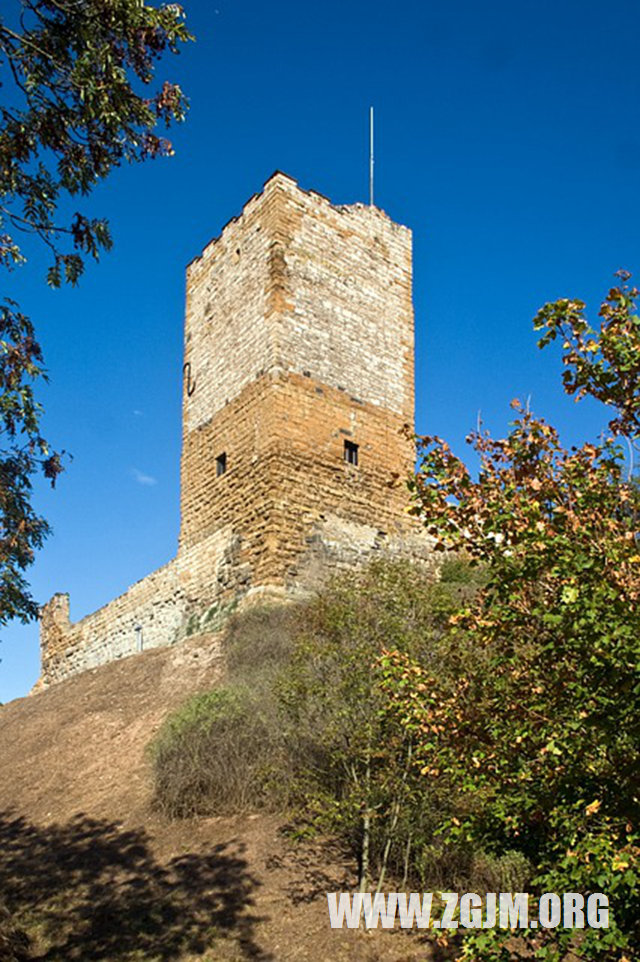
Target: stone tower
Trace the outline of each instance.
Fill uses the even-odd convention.
[[[396,482],[412,469],[414,451],[402,428],[413,429],[414,380],[411,233],[376,208],[364,205],[334,206],[323,195],[302,190],[291,177],[278,172],[187,268],[181,481],[181,518],[178,553],[174,560],[95,613],[71,625],[67,595],[56,595],[44,609],[42,621],[43,681],[51,681],[145,647],[172,643],[188,633],[217,626],[227,611],[240,603],[307,593],[332,568],[356,564],[379,552],[414,556],[429,553],[426,543],[407,513],[407,490]]]
[[[321,195],[301,190],[290,177],[276,172],[263,189],[187,269],[182,472],[181,549],[190,548],[221,526],[230,525],[237,537],[237,560],[255,588],[291,588],[298,584],[314,554],[336,562],[406,530],[406,493],[389,485],[394,474],[406,474],[412,466],[413,447],[401,433],[404,424],[413,427],[414,381],[410,230],[392,223],[380,210],[362,205],[335,207]]]

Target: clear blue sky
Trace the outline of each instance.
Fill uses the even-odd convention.
[[[370,3],[327,0],[321,4],[249,0],[185,0],[196,43],[161,67],[161,75],[181,81],[193,104],[187,124],[175,131],[175,158],[120,171],[92,196],[87,209],[110,217],[116,248],[88,273],[77,290],[49,292],[41,281],[46,261],[36,253],[8,288],[37,323],[52,380],[44,395],[47,437],[74,457],[55,492],[38,488],[38,504],[56,529],[30,573],[36,597],[43,602],[55,591],[70,591],[73,620],[97,608],[174,555],[177,542],[184,266],[278,167],[339,203],[367,200],[368,106],[375,104],[377,127],[376,201],[395,219],[414,229],[418,429],[444,435],[459,452],[481,409],[485,423],[495,434],[506,430],[510,398],[530,396],[533,408],[558,424],[569,443],[597,433],[604,420],[596,406],[576,405],[561,395],[557,355],[537,352],[530,318],[545,301],[570,294],[587,300],[594,314],[616,268],[639,268],[640,164],[638,38],[640,15],[638,0],[518,0]],[[38,628],[34,626],[5,628],[0,647],[0,702],[25,694],[38,676]]]

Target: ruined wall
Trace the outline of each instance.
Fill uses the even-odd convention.
[[[407,492],[401,481],[413,466],[414,450],[403,429],[413,427],[413,312],[411,294],[411,234],[377,209],[359,205],[337,207],[317,193],[302,191],[292,179],[278,172],[188,267],[185,330],[180,539],[177,558],[78,623],[70,623],[68,595],[56,595],[43,610],[41,628],[43,683],[48,683],[137,651],[140,626],[144,648],[174,643],[193,631],[216,628],[233,607],[261,599],[303,596],[331,572],[383,553],[433,561],[428,540],[407,511]],[[345,462],[345,439],[358,445],[358,466]],[[215,458],[225,452],[227,469],[218,477]]]
[[[57,593],[43,609],[41,619],[42,682],[48,684],[107,662],[136,653],[140,640],[144,650],[174,643],[184,637],[202,630],[215,630],[229,612],[235,608],[249,587],[248,573],[237,561],[237,538],[230,527],[222,527],[211,537],[202,541],[192,550],[182,552],[172,561],[132,586],[124,594],[74,624],[69,621],[69,595]]]

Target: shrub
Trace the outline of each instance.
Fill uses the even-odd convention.
[[[177,711],[168,717],[150,746],[156,806],[170,817],[235,813],[257,808],[278,809],[287,805],[289,781],[285,776],[291,767],[284,762],[286,750],[279,713],[274,694],[274,680],[289,659],[296,624],[304,619],[298,606],[258,606],[235,615],[230,620],[224,639],[228,685],[191,698]]]
[[[419,876],[418,856],[454,802],[455,786],[438,783],[433,792],[425,779],[416,778],[415,757],[411,734],[407,737],[391,713],[385,713],[379,661],[386,648],[393,647],[430,666],[446,689],[447,673],[457,675],[474,655],[459,643],[452,654],[448,649],[449,616],[458,609],[460,590],[466,595],[476,590],[477,573],[459,559],[446,567],[441,581],[409,562],[377,561],[357,571],[347,572],[332,580],[307,609],[304,623],[299,629],[292,656],[279,681],[279,696],[287,726],[288,759],[306,823],[335,833],[351,848],[359,863],[360,887],[364,890],[373,875],[381,886],[387,871],[404,880]]]
[[[168,817],[238,813],[257,807],[273,807],[279,784],[275,776],[281,751],[281,742],[272,718],[250,691],[243,687],[227,687],[192,697],[179,710],[168,717],[150,746],[155,786],[155,804]]]
[[[362,885],[374,875],[380,884],[387,872],[403,882],[441,881],[446,885],[473,877],[473,852],[442,850],[433,840],[446,815],[454,813],[456,793],[454,785],[429,787],[423,778],[416,781],[411,743],[383,710],[376,664],[385,648],[393,644],[436,672],[444,689],[475,657],[472,642],[449,644],[449,617],[477,591],[483,575],[461,558],[444,561],[439,579],[409,562],[377,561],[357,571],[344,572],[329,582],[315,599],[305,604],[251,609],[234,616],[226,633],[227,686],[190,699],[164,723],[152,746],[157,804],[169,817],[231,813],[261,808],[297,814],[301,832],[320,830],[334,833],[358,858]]]

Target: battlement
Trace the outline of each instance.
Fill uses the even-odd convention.
[[[239,223],[246,214],[250,214],[253,207],[265,194],[275,186],[282,185],[284,189],[293,188],[300,193],[327,205],[334,210],[342,212],[361,210],[372,216],[384,219],[396,229],[411,233],[409,228],[392,221],[390,217],[380,208],[359,202],[349,205],[336,205],[325,195],[312,189],[307,189],[300,186],[295,178],[281,170],[276,170],[265,182],[262,189],[251,196],[241,209],[240,213],[231,217],[222,227],[219,233],[207,243],[200,254],[195,256],[187,265],[187,272],[198,262],[207,257],[210,250],[223,236],[230,225]]]

